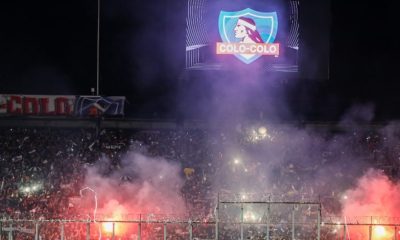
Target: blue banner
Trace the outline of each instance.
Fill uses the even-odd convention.
[[[125,97],[119,96],[104,97],[98,96],[79,96],[75,104],[75,114],[81,116],[100,116],[104,115],[113,116],[124,115]]]

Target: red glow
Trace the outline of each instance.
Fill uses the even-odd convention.
[[[124,165],[122,172],[117,171],[111,176],[104,176],[100,174],[103,170],[104,165],[89,167],[85,176],[85,186],[91,186],[95,194],[86,193],[83,197],[79,212],[88,213],[96,220],[96,231],[92,231],[94,236],[101,235],[108,239],[112,234],[112,221],[117,221],[114,224],[114,237],[132,239],[136,239],[138,234],[139,224],[131,221],[141,219],[146,221],[166,215],[181,215],[186,214],[185,203],[180,191],[185,182],[180,175],[182,170],[179,164],[174,164],[162,158],[152,158],[138,153],[128,152],[122,161]],[[142,224],[140,233],[144,240],[147,233],[154,232],[154,226],[147,226],[151,224]],[[126,182],[124,177],[132,173],[136,178]],[[107,223],[104,221],[111,221],[111,223]]]
[[[394,234],[394,230],[392,228],[391,230],[386,228],[382,226],[376,226],[373,228],[372,235],[373,239],[381,240],[392,239]]]
[[[108,218],[104,220],[110,222],[103,222],[101,225],[101,230],[103,235],[110,236],[114,233],[114,236],[122,236],[126,234],[129,230],[127,226],[122,223],[114,222],[112,221],[117,221],[122,220],[122,210],[124,210],[120,207],[116,209],[110,214],[107,215],[112,215],[112,218]],[[111,208],[106,210],[111,211]]]
[[[113,223],[111,222],[106,222],[108,223],[103,223],[102,226],[103,231],[106,233],[112,233],[113,231]]]
[[[102,231],[103,235],[110,236],[111,236],[114,231],[114,236],[121,236],[125,235],[128,231],[130,229],[127,229],[124,225],[120,223],[110,222],[103,222],[102,225]],[[108,221],[112,221],[114,219],[108,219]]]
[[[359,180],[356,187],[345,192],[346,199],[342,199],[343,208],[342,215],[355,217],[360,216],[370,216],[366,218],[360,218],[360,221],[365,224],[371,223],[374,224],[382,224],[384,223],[391,224],[395,223],[388,221],[386,217],[395,217],[400,216],[400,210],[398,207],[400,203],[400,185],[391,181],[388,177],[381,172],[375,170],[371,170],[362,177]],[[394,227],[376,225],[371,228],[372,239],[377,240],[383,240],[392,239],[394,235]],[[368,239],[369,231],[368,226],[363,227],[349,227],[349,231],[350,239]]]

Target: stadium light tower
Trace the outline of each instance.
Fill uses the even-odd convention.
[[[97,5],[97,60],[96,67],[97,65],[96,80],[96,95],[98,96],[100,95],[99,88],[99,70],[100,65],[99,67],[100,61],[99,63],[100,53],[100,6],[101,0],[98,0]]]

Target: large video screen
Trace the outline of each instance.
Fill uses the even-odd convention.
[[[263,71],[270,72],[298,73],[299,33],[299,1],[295,0],[188,0],[188,9],[186,21],[186,69],[193,70],[229,70],[233,68],[250,68],[255,65]]]

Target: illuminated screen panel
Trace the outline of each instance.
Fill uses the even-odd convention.
[[[186,33],[186,69],[199,70],[222,70],[240,66],[245,68],[255,64],[262,67],[265,72],[277,72],[294,73],[298,72],[299,30],[298,11],[299,1],[277,0],[203,0],[188,0],[188,5]]]

